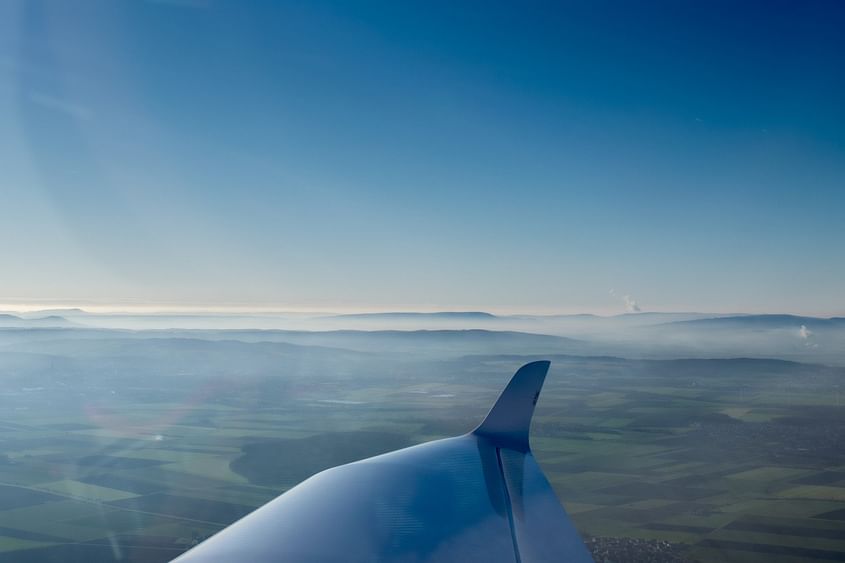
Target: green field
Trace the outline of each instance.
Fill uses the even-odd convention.
[[[228,370],[179,377],[130,362],[103,366],[69,362],[49,373],[37,372],[24,392],[7,385],[0,420],[0,561],[114,561],[166,561],[320,469],[431,439],[463,433],[478,423],[515,368],[532,357],[494,356],[487,354],[438,360],[420,358],[354,363],[343,372],[281,358],[270,373],[239,374]],[[684,559],[703,561],[842,561],[845,557],[845,411],[831,397],[845,379],[843,369],[770,360],[642,360],[546,355],[554,362],[537,410],[531,436],[536,456],[581,533],[592,538],[633,538],[670,541]],[[133,370],[152,370],[142,378]]]

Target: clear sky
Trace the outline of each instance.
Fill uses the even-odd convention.
[[[0,303],[80,303],[316,309],[473,309],[550,312],[622,312],[627,294],[644,309],[845,314],[845,3],[802,1],[530,2],[456,1],[298,2],[192,0],[122,1],[6,0],[0,11]]]

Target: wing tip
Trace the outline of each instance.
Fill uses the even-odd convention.
[[[540,360],[525,364],[518,369],[502,392],[485,418],[472,434],[490,439],[498,447],[505,447],[521,451],[530,451],[529,431],[534,409],[550,365],[549,360]]]

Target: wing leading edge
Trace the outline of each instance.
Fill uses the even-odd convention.
[[[531,453],[527,430],[550,362],[533,362],[519,369],[478,428],[467,435],[426,443],[319,472],[176,559],[181,563],[241,560],[260,562],[279,561],[318,562],[393,562],[400,563],[487,561],[494,563],[587,562],[593,561]]]

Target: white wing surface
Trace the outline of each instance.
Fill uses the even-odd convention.
[[[176,559],[180,563],[197,563],[231,561],[272,562],[360,562],[435,563],[481,561],[494,563],[587,562],[593,561],[531,453],[527,435],[536,402],[550,363],[535,361],[519,369],[480,426],[468,435],[426,443],[320,472],[225,529]]]

